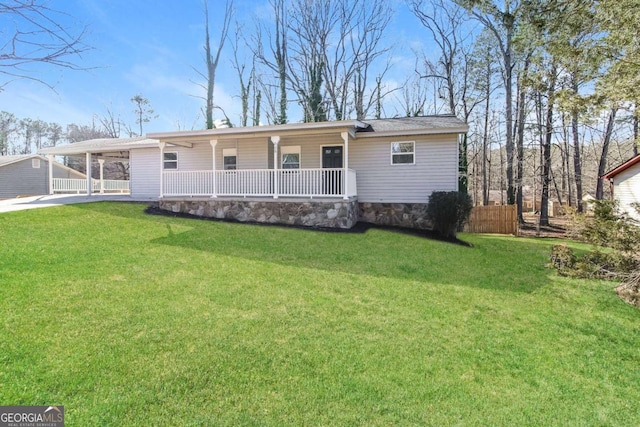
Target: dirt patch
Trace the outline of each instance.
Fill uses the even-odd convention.
[[[570,219],[565,216],[553,217],[549,219],[550,224],[547,226],[538,226],[539,219],[538,215],[532,214],[523,214],[525,223],[520,225],[519,230],[519,235],[523,237],[534,237],[557,238],[563,239],[567,237],[567,230],[569,225]]]

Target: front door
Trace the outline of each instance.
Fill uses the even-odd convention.
[[[338,195],[342,194],[342,186],[343,180],[342,176],[343,160],[343,146],[326,146],[322,148],[322,168],[331,170],[324,171],[323,176],[323,194],[330,195]]]

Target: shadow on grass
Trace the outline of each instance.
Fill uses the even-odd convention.
[[[416,230],[375,226],[362,223],[350,230],[325,230],[275,225],[230,222],[169,213],[152,208],[145,210],[150,214],[158,214],[166,219],[167,234],[148,243],[183,248],[261,262],[365,276],[405,280],[432,284],[453,285],[504,291],[529,293],[547,284],[550,270],[544,268],[548,258],[548,247],[530,239],[496,238],[489,236],[465,235],[466,241],[447,242],[437,239],[433,232]],[[127,209],[120,205],[96,203],[87,205],[77,205],[78,208],[138,220],[152,217],[143,215],[144,208]],[[178,232],[172,227],[174,218],[182,229]]]

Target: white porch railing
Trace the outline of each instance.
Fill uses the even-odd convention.
[[[163,196],[236,196],[245,197],[249,196],[268,197],[282,196],[287,197],[350,197],[356,195],[356,174],[354,170],[321,168],[323,169],[281,169],[277,170],[269,169],[250,170],[196,171],[166,171],[162,174]],[[348,184],[345,188],[345,177]]]
[[[53,178],[53,193],[67,193],[72,192],[79,193],[83,193],[87,191],[87,179]],[[108,191],[109,192],[120,192],[124,193],[130,191],[130,181],[126,180],[102,180],[102,186],[100,180],[96,179],[92,179],[92,192]]]

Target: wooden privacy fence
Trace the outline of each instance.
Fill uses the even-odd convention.
[[[517,205],[501,205],[499,206],[477,206],[472,209],[469,220],[464,229],[465,231],[473,233],[488,233],[507,234],[518,235],[518,230]]]

